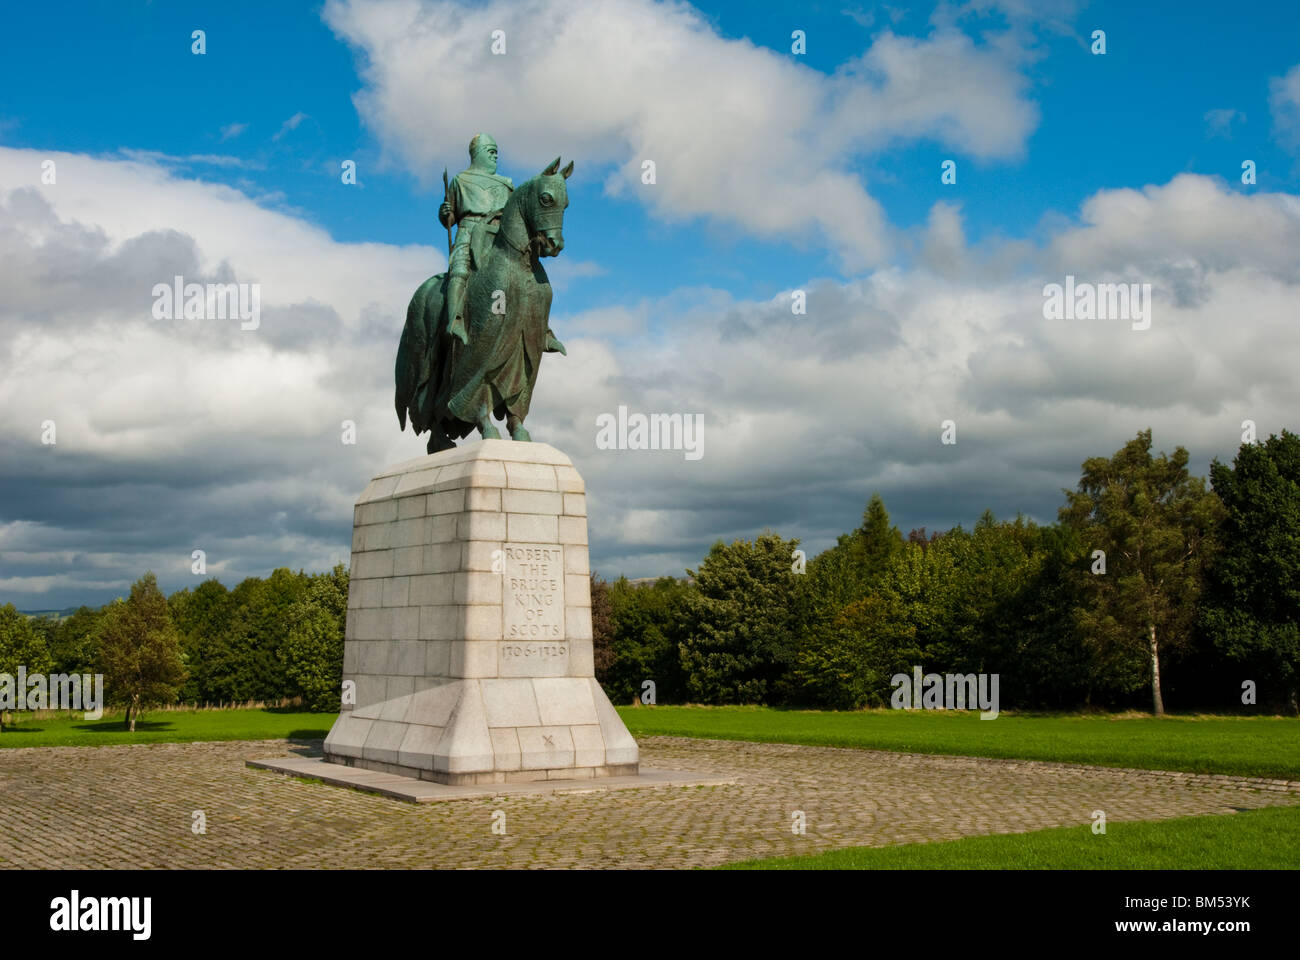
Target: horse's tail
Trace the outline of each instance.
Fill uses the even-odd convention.
[[[427,428],[418,401],[420,388],[430,379],[431,372],[438,369],[433,353],[438,344],[438,315],[441,311],[440,295],[446,274],[440,274],[427,279],[417,290],[409,303],[406,322],[399,344],[395,366],[395,405],[399,423],[404,430],[409,410],[413,430],[418,434]]]

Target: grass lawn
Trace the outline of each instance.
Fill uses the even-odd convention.
[[[99,746],[112,744],[277,739],[286,738],[323,739],[337,715],[307,712],[294,708],[241,709],[145,712],[137,721],[135,733],[125,731],[123,716],[108,716],[96,721],[85,720],[81,714],[51,718],[29,719],[18,713],[19,722],[0,731],[0,747]]]
[[[1300,864],[1300,806],[1268,808],[1228,815],[1191,817],[1150,822],[1108,823],[1105,835],[1093,835],[1090,824],[1016,834],[982,836],[944,842],[841,849],[807,856],[744,861],[719,869],[1105,869],[1188,869],[1203,870],[1252,869],[1296,869]]]
[[[1159,719],[1143,716],[1002,714],[994,720],[980,720],[976,712],[879,710],[855,712],[796,711],[759,707],[662,706],[617,708],[633,736],[660,735],[817,745],[923,753],[1027,759],[1284,779],[1300,779],[1300,719],[1275,717],[1169,716]]]

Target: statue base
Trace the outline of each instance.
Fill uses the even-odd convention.
[[[585,488],[569,458],[548,444],[485,440],[392,466],[373,479],[356,503],[344,657],[344,704],[323,746],[326,761],[453,785],[631,776],[638,772],[638,747],[594,677]]]

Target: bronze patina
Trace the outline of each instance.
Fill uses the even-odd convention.
[[[548,327],[552,292],[540,258],[557,256],[563,248],[562,224],[568,201],[565,180],[573,173],[572,161],[561,171],[559,157],[535,177],[515,188],[509,178],[496,174],[497,145],[491,137],[480,133],[470,143],[471,166],[451,179],[438,215],[444,225],[458,228],[446,272],[427,279],[413,295],[398,349],[395,371],[397,416],[404,429],[408,417],[416,434],[429,430],[428,453],[448,449],[476,428],[484,439],[501,438],[492,418],[504,419],[512,440],[531,440],[525,425],[543,352],[568,353]]]

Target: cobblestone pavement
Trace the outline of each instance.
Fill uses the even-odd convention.
[[[0,751],[0,866],[26,868],[317,868],[606,867],[633,868],[707,866],[754,857],[807,853],[834,847],[916,842],[1089,823],[1093,810],[1104,809],[1109,822],[1231,812],[1235,809],[1300,803],[1300,783],[1029,762],[919,755],[818,747],[651,737],[640,739],[643,765],[657,768],[736,775],[738,784],[459,801],[420,806],[244,767],[245,759],[278,755],[319,755],[320,742],[278,741],[7,749]],[[490,832],[495,810],[506,812],[506,836]],[[800,809],[806,817],[806,834],[794,835],[791,816]],[[202,810],[207,833],[193,833],[193,813]]]

